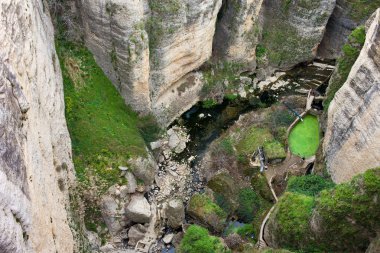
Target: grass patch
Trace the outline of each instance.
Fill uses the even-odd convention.
[[[244,188],[239,191],[238,198],[239,205],[236,211],[236,213],[240,220],[244,222],[245,223],[250,223],[252,222],[254,217],[260,208],[260,199],[256,192],[255,192],[250,188]]]
[[[319,126],[318,117],[311,115],[306,115],[303,122],[300,121],[291,131],[289,135],[289,146],[292,153],[304,158],[310,157],[314,155],[318,149],[320,139],[319,132]]]
[[[78,187],[80,196],[84,204],[86,227],[94,232],[98,226],[105,227],[98,205],[99,197],[112,185],[117,183],[122,185],[127,183],[126,179],[120,176],[118,166],[127,165],[129,157],[146,156],[145,144],[137,125],[142,122],[136,113],[129,107],[125,105],[124,101],[115,88],[96,63],[91,53],[84,46],[64,41],[59,39],[56,46],[60,61],[63,75],[67,122],[72,142],[73,152],[73,157],[77,178],[79,182]]]
[[[245,133],[242,139],[236,146],[239,154],[252,155],[256,151],[258,147],[263,146],[266,154],[269,160],[278,159],[282,159],[286,157],[286,153],[283,145],[279,141],[275,140],[269,129],[267,128],[252,127],[247,133]]]
[[[378,0],[347,0],[347,1],[351,6],[350,16],[354,21],[359,22],[368,19],[371,14],[380,6],[380,1]]]

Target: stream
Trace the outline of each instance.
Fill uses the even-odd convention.
[[[211,108],[206,108],[202,107],[202,102],[198,103],[176,120],[169,128],[174,127],[180,127],[186,129],[189,136],[189,141],[184,151],[173,156],[171,159],[179,164],[187,164],[191,171],[191,178],[184,190],[191,196],[195,193],[204,191],[204,185],[199,174],[199,170],[198,165],[204,156],[210,144],[218,138],[244,114],[264,107],[268,107],[282,100],[288,96],[295,95],[307,96],[309,89],[315,89],[323,96],[327,86],[327,82],[334,68],[333,63],[326,63],[316,62],[305,65],[300,65],[287,72],[275,73],[276,77],[260,83],[250,89],[254,92],[248,94],[247,98],[239,98],[231,101],[226,99],[222,103]],[[175,252],[172,245],[162,248],[162,252]],[[242,226],[239,222],[236,226]],[[166,165],[163,170],[167,170]],[[187,196],[186,202],[189,200]]]

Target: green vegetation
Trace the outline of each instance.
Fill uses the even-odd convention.
[[[256,173],[251,179],[251,185],[254,191],[260,195],[261,197],[267,201],[273,201],[274,199],[271,191],[266,178],[263,174],[259,173]]]
[[[318,175],[308,175],[306,176],[293,176],[289,179],[287,189],[288,192],[298,193],[303,194],[309,196],[316,196],[320,192],[325,189],[329,189],[334,187],[335,184],[330,180],[328,180]]]
[[[304,59],[305,54],[310,54],[310,49],[314,47],[315,41],[311,38],[307,38],[299,35],[297,29],[293,27],[288,23],[281,20],[273,19],[271,23],[264,26],[262,41],[262,45],[266,48],[268,58],[270,65],[274,66],[281,67],[285,65],[290,65],[298,63]]]
[[[349,37],[349,41],[343,46],[343,54],[337,61],[337,66],[336,70],[329,83],[329,85],[324,103],[323,103],[325,110],[327,110],[336,93],[343,85],[346,81],[350,72],[352,67],[356,61],[365,42],[365,36],[366,38],[365,30],[365,26],[360,26],[353,31]]]
[[[212,190],[213,190],[216,203],[228,214],[231,214],[236,208],[236,204],[237,206],[235,199],[236,199],[237,187],[236,183],[232,177],[225,173],[220,173],[213,177],[207,184],[208,187]]]
[[[61,40],[57,42],[57,50],[60,60],[63,75],[67,122],[73,146],[73,156],[81,197],[84,202],[86,227],[94,232],[98,226],[104,226],[98,206],[98,197],[114,184],[127,184],[126,178],[120,176],[119,166],[128,164],[129,157],[146,156],[145,144],[140,132],[147,133],[146,129],[138,129],[138,125],[146,126],[147,119],[139,119],[138,115],[125,105],[124,101],[115,88],[98,66],[90,52],[83,46]]]
[[[263,128],[253,127],[245,133],[242,139],[236,146],[239,154],[252,155],[256,151],[258,147],[263,146],[267,156],[269,160],[278,159],[283,159],[287,156],[283,145],[279,141],[275,140],[273,136],[268,128]]]
[[[191,225],[187,230],[184,236],[178,249],[178,253],[217,253],[228,252],[223,246],[220,240],[216,237],[210,236],[208,230],[196,225]]]
[[[240,85],[240,80],[239,76],[242,65],[237,63],[231,62],[220,62],[213,64],[209,64],[207,70],[203,71],[204,84],[201,93],[202,97],[210,99],[217,100],[217,98],[222,97],[226,94],[229,94],[228,97],[233,98],[231,95],[233,90]]]
[[[89,51],[83,47],[71,43],[60,41],[57,47],[61,63],[64,81],[66,108],[66,115],[69,129],[73,144],[74,158],[76,168],[79,180],[85,180],[86,167],[92,169],[95,174],[108,182],[107,187],[119,181],[119,174],[118,165],[125,165],[130,157],[141,156],[146,156],[144,141],[137,126],[139,119],[136,113],[126,106],[116,89],[97,65],[93,57]]]
[[[239,191],[238,198],[239,205],[236,211],[236,213],[240,220],[244,222],[244,223],[248,223],[252,222],[254,217],[260,208],[260,199],[258,195],[250,188],[244,188]]]
[[[263,45],[259,44],[256,47],[256,57],[259,58],[263,58],[266,54],[267,50],[266,49]]]
[[[276,229],[276,233],[282,235],[278,239],[277,243],[283,247],[291,249],[296,245],[297,245],[304,240],[304,238],[308,236],[309,222],[315,202],[313,197],[295,193],[286,192],[280,200],[277,205],[276,215],[275,219],[278,226]]]
[[[209,109],[214,107],[219,104],[218,103],[218,102],[213,99],[207,99],[203,101],[202,102],[202,107],[206,109]]]
[[[209,197],[204,194],[195,194],[190,199],[188,207],[188,211],[189,215],[197,219],[214,231],[219,233],[223,230],[227,217],[227,213],[220,207],[212,201]]]
[[[348,183],[339,184],[330,189],[326,189],[317,194],[315,198],[298,193],[294,193],[286,192],[279,201],[271,219],[268,225],[279,246],[285,248],[302,250],[306,252],[364,252],[370,243],[370,238],[376,238],[376,233],[380,228],[380,201],[376,201],[380,193],[380,168],[377,168],[355,177]],[[303,186],[297,188],[297,192],[305,192],[310,195],[314,194],[322,187],[317,187],[313,190],[307,189],[306,192]],[[327,183],[329,188],[332,186]]]
[[[319,134],[319,125],[318,118],[312,115],[306,115],[303,122],[300,121],[291,131],[289,135],[289,146],[292,153],[297,155],[301,157],[308,157],[313,156],[316,152],[319,146],[320,137]]]
[[[347,2],[351,4],[351,8],[350,15],[353,20],[358,22],[363,21],[370,17],[370,16],[380,5],[380,1],[378,0],[347,0]]]
[[[333,189],[328,191],[322,191],[319,198],[316,201],[316,210],[319,214],[323,222],[325,239],[323,248],[341,252],[364,252],[369,243],[369,239],[375,237],[380,228],[380,203],[377,199],[380,194],[380,167],[366,172],[354,178],[351,182],[338,185]],[[330,235],[334,235],[332,238]]]

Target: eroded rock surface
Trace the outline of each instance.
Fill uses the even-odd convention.
[[[74,252],[74,239],[70,229],[67,211],[68,201],[68,189],[73,179],[71,155],[71,143],[67,129],[64,114],[64,105],[62,79],[60,68],[54,45],[53,28],[47,8],[42,1],[18,0],[6,0],[1,2],[0,13],[1,17],[0,26],[0,131],[0,228],[0,252],[8,253],[35,252]]]
[[[343,86],[336,94],[334,99],[330,105],[327,129],[324,144],[324,149],[327,163],[327,167],[334,181],[339,183],[350,180],[354,176],[367,170],[368,169],[380,166],[380,128],[378,127],[380,123],[380,74],[379,70],[380,62],[380,10],[377,10],[376,15],[372,23],[367,32],[367,38],[359,57],[354,65],[346,82]]]

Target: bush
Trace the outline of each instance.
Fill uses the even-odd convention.
[[[316,175],[308,175],[306,176],[299,176],[301,177],[294,176],[289,179],[287,189],[290,192],[303,194],[309,196],[315,196],[320,192],[325,189],[329,189],[334,187],[334,183],[330,180],[328,180],[320,176]]]
[[[240,190],[238,197],[239,206],[238,207],[236,213],[240,220],[244,222],[244,223],[248,223],[252,222],[254,217],[260,208],[260,199],[258,196],[252,189],[248,188],[243,188],[245,189]]]
[[[283,196],[279,201],[277,205],[277,210],[275,210],[275,217],[274,219],[277,224],[275,230],[276,237],[278,240],[278,245],[287,248],[296,248],[300,245],[308,238],[309,232],[309,223],[314,205],[314,198],[304,195],[296,193],[292,193],[286,192]]]
[[[179,253],[216,253],[227,252],[223,246],[218,238],[209,235],[209,233],[206,229],[196,225],[191,225],[187,230],[184,236],[178,249]]]

